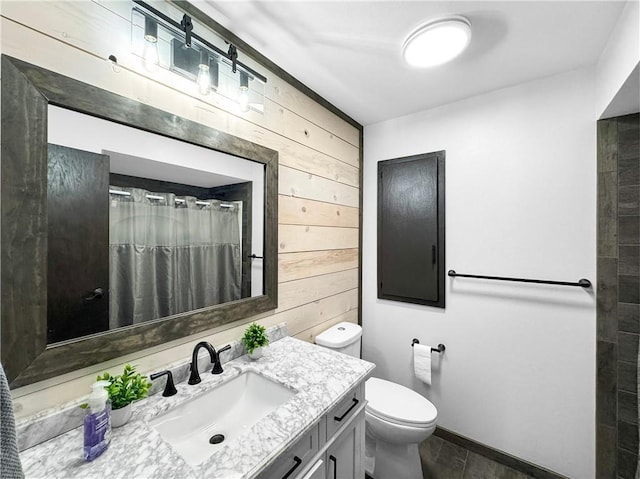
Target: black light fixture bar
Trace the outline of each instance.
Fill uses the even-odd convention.
[[[133,3],[139,5],[143,8],[170,25],[176,29],[185,33],[185,34],[201,43],[214,52],[232,62],[232,64],[237,65],[250,74],[264,83],[267,83],[267,78],[262,75],[243,63],[232,57],[230,53],[224,51],[192,31],[192,26],[185,31],[182,24],[191,24],[190,18],[186,15],[183,17],[182,23],[177,22],[155,8],[143,1],[139,0],[133,0]],[[185,21],[185,16],[188,20],[189,21]],[[191,44],[189,40],[187,44]]]
[[[541,284],[572,286],[586,288],[590,288],[592,285],[588,279],[581,278],[578,282],[570,282],[546,280],[528,279],[520,278],[502,277],[481,275],[461,274],[453,270],[448,270],[448,277],[459,277],[480,279],[504,281]]]

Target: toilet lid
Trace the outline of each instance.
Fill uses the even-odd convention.
[[[416,392],[398,384],[377,378],[369,378],[365,384],[365,396],[368,403],[366,407],[368,412],[384,420],[404,425],[415,426],[428,426],[434,423],[437,417],[437,410],[431,402]]]

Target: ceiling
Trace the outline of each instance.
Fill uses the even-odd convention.
[[[366,125],[431,108],[504,87],[595,64],[605,45],[624,6],[624,1],[453,1],[321,1],[195,0],[195,5],[303,83],[360,123]],[[465,15],[471,22],[473,34],[469,48],[453,62],[442,66],[419,70],[405,65],[401,57],[401,45],[412,30],[428,20],[449,14]]]

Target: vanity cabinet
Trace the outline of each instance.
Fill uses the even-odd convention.
[[[326,414],[292,446],[279,456],[275,462],[259,475],[258,479],[364,479],[365,415],[364,381],[350,390],[346,396]]]
[[[270,355],[257,362],[249,362],[244,356],[226,363],[223,377],[203,377],[203,384],[196,386],[181,386],[179,394],[169,399],[157,394],[137,403],[133,419],[113,439],[109,449],[111,456],[127,457],[127,461],[109,461],[107,457],[88,463],[77,460],[77,444],[82,442],[82,429],[70,414],[77,406],[59,410],[47,417],[73,429],[52,438],[42,439],[51,430],[37,417],[29,418],[16,425],[26,447],[20,455],[26,477],[64,477],[70,479],[83,479],[89,477],[126,477],[129,470],[144,470],[147,477],[201,477],[211,479],[227,479],[231,477],[258,479],[364,479],[365,380],[374,370],[375,364],[328,350],[320,351],[318,346],[287,336],[270,343]],[[241,394],[253,396],[258,406],[263,391],[272,405],[281,404],[257,422],[250,417],[229,420],[229,435],[239,431],[237,438],[194,465],[193,448],[186,450],[174,447],[186,430],[193,447],[205,447],[210,436],[200,436],[197,432],[213,423],[213,415],[206,418],[200,414],[200,402],[215,402],[223,396],[228,400]],[[232,352],[239,353],[238,342],[233,342]],[[169,436],[161,424],[174,428]],[[184,370],[186,362],[175,366],[179,370]],[[150,453],[130,454],[141,449]],[[270,382],[291,390],[286,392]],[[271,337],[284,330],[280,326]],[[171,422],[179,416],[179,423]]]

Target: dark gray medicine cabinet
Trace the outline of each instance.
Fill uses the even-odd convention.
[[[378,162],[378,298],[445,308],[445,267],[445,151],[429,153]]]

